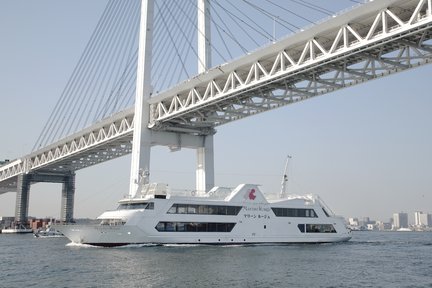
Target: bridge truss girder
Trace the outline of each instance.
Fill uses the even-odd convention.
[[[274,46],[275,52],[256,57],[248,55],[255,60],[245,64],[245,60],[239,61],[240,64],[233,63],[228,67],[220,66],[207,73],[196,77],[199,81],[197,85],[185,83],[151,99],[151,128],[169,131],[183,129],[205,134],[211,128],[256,114],[334,91],[425,64],[430,63],[432,58],[432,5],[431,0],[389,1],[373,1],[359,8],[360,12],[353,11],[352,15],[346,16],[346,22],[342,23],[336,28],[316,29],[312,31],[305,31]],[[333,25],[338,20],[332,19],[328,25]]]
[[[45,147],[31,154],[0,167],[0,193],[4,192],[13,191],[13,187],[16,186],[16,175],[48,169],[52,172],[65,172],[74,171],[113,159],[130,153],[131,149],[131,141],[133,129],[133,114],[129,111],[124,111],[115,115],[114,119],[107,119],[96,124],[91,127],[59,141],[47,147]]]

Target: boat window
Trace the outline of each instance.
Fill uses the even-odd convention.
[[[231,232],[234,227],[236,223],[218,223],[196,222],[159,222],[155,227],[156,230],[160,232]]]
[[[231,232],[235,225],[235,223],[226,223],[226,232]]]
[[[305,231],[305,224],[299,224],[297,225],[299,230],[300,230],[300,232],[304,233]]]
[[[227,207],[225,206],[219,206],[218,209],[218,215],[227,215]]]
[[[217,223],[208,223],[208,230],[206,231],[211,232],[217,232]]]
[[[197,205],[188,205],[187,208],[187,214],[196,214],[198,213],[198,209]]]
[[[121,219],[103,219],[100,224],[101,225],[116,226],[120,225],[124,225],[126,222]]]
[[[218,211],[218,210],[217,206],[208,206],[208,214],[213,215],[217,215]]]
[[[159,222],[156,226],[156,230],[160,231],[164,231],[165,229],[165,222]]]
[[[177,213],[180,214],[187,214],[187,205],[180,205],[180,203],[177,207]]]
[[[197,232],[207,232],[207,223],[197,223]]]
[[[198,214],[209,214],[209,207],[206,205],[199,205],[198,208]]]
[[[322,209],[324,213],[327,217],[331,217],[330,216],[327,211],[323,208]]]
[[[174,204],[168,211],[167,213],[170,214],[176,214],[177,212],[177,204]]]
[[[176,231],[181,232],[182,232],[186,231],[185,227],[185,223],[177,223],[176,226]],[[158,231],[162,231],[164,230],[160,230]]]
[[[175,223],[170,222],[166,222],[165,225],[165,231],[166,231],[170,232],[175,231]]]
[[[238,215],[239,211],[240,213],[241,207],[237,206],[227,206],[227,215]]]
[[[275,216],[280,217],[298,217],[315,218],[319,218],[313,209],[295,208],[286,208],[272,207],[273,213],[274,211]]]
[[[197,230],[197,223],[185,223],[185,229],[186,227],[185,231],[188,232],[196,232]]]
[[[120,204],[117,209],[118,210],[125,210],[142,209],[153,210],[154,208],[154,202],[143,202],[139,203],[132,203]]]
[[[306,224],[306,232],[309,233],[336,233],[336,231],[333,225],[331,224]]]
[[[175,204],[166,212],[169,214],[190,214],[213,215],[227,215],[234,216],[238,214],[242,208],[241,206],[235,206],[213,205],[202,205],[180,204]]]

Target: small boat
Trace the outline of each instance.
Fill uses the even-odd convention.
[[[397,229],[397,232],[411,232],[413,231],[409,228],[401,228]]]
[[[34,230],[25,227],[21,225],[19,226],[11,227],[2,229],[1,232],[3,234],[17,234],[32,233],[33,231]]]
[[[40,230],[35,233],[34,234],[35,237],[40,238],[53,238],[64,237],[64,235],[60,232],[57,230],[53,229],[49,227],[44,230]]]

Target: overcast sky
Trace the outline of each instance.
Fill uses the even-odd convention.
[[[297,194],[313,193],[320,195],[335,213],[348,217],[369,217],[387,221],[394,212],[407,211],[412,220],[414,211],[432,212],[432,151],[432,103],[431,86],[432,64],[288,106],[219,127],[215,139],[215,157],[216,185],[234,187],[241,183],[262,184],[262,190],[269,193],[279,191],[286,155],[293,155],[289,168],[289,192]],[[14,159],[29,153],[73,70],[107,2],[102,0],[47,1],[0,0],[0,159]],[[115,208],[118,200],[128,193],[130,156],[122,158],[77,172],[76,185],[75,217],[96,217],[105,210]],[[173,153],[163,146],[152,149],[151,180],[168,183],[172,188],[193,189],[195,184],[195,151],[186,149]],[[40,217],[50,216],[59,217],[61,184],[34,184],[31,189],[29,215]],[[13,216],[15,209],[15,193],[0,194],[0,216]]]

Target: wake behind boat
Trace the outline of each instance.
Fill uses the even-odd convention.
[[[133,244],[155,243],[160,244],[221,244],[290,243],[322,243],[348,241],[351,237],[351,232],[346,228],[343,217],[335,216],[319,197],[311,195],[303,196],[288,196],[275,200],[270,200],[266,198],[257,185],[249,184],[242,184],[232,190],[225,188],[216,187],[205,193],[197,195],[179,196],[169,193],[167,185],[161,183],[143,184],[141,192],[134,197],[120,200],[117,210],[105,212],[97,218],[101,221],[99,225],[58,225],[54,228],[62,233],[73,242],[98,246],[112,247]]]

